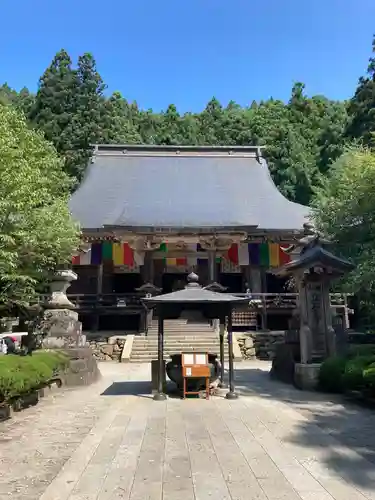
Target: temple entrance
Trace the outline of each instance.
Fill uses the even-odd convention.
[[[265,276],[266,284],[266,292],[269,293],[279,294],[280,293],[288,293],[289,291],[287,288],[287,284],[288,278],[280,277],[268,272]]]
[[[183,289],[187,283],[187,273],[164,273],[162,277],[162,285],[163,293],[171,293],[171,292]]]
[[[220,276],[220,284],[227,288],[226,292],[231,293],[241,293],[244,291],[243,288],[243,282],[244,278],[242,274],[240,273],[222,273]]]
[[[126,293],[130,293],[134,292],[136,288],[140,287],[142,284],[142,276],[138,273],[123,273],[121,274],[114,274],[112,284],[113,293],[123,294]]]

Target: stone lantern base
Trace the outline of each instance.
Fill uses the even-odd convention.
[[[69,309],[51,309],[45,311],[43,321],[43,330],[46,335],[43,341],[43,346],[46,348],[58,348],[81,347],[85,345],[86,341],[86,337],[82,333],[82,325],[78,318],[78,313]]]
[[[321,365],[320,363],[302,364],[304,363],[296,363],[294,369],[294,383],[297,388],[304,390],[315,390],[318,385],[319,373]]]
[[[77,279],[77,274],[70,270],[57,271],[51,282],[51,295],[45,306],[46,308],[42,322],[41,330],[45,336],[43,342],[43,346],[47,348],[64,348],[85,346],[86,341],[85,337],[82,333],[82,325],[78,318],[78,314],[74,309],[74,304],[71,303],[66,295],[66,292],[72,282]]]

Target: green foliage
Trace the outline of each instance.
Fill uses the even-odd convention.
[[[375,106],[375,35],[374,37],[372,47],[373,56],[369,59],[369,63],[367,73],[367,77],[361,77],[354,95],[349,104],[348,110],[351,118],[346,131],[346,135],[352,139],[360,139],[364,145],[374,146],[375,120],[374,110]]]
[[[90,153],[90,144],[100,142],[102,137],[102,123],[105,113],[104,99],[103,94],[105,86],[97,70],[95,61],[91,54],[85,54],[79,57],[77,69],[73,69],[71,58],[65,50],[61,50],[56,55],[40,80],[35,102],[29,114],[30,121],[43,131],[47,139],[53,142],[56,148],[65,158],[67,172],[71,175],[80,178],[87,163]]]
[[[371,395],[374,396],[375,394],[375,363],[371,363],[363,372],[363,382],[366,389],[370,391]]]
[[[375,184],[375,155],[371,150],[360,147],[351,147],[331,166],[329,174],[322,182],[321,186],[317,188],[313,205],[315,209],[315,221],[317,225],[335,244],[334,250],[344,257],[353,261],[357,268],[345,279],[346,287],[352,292],[359,293],[364,303],[374,304],[375,294]]]
[[[170,104],[166,110],[159,113],[148,110],[139,110],[136,103],[129,103],[117,91],[108,98],[104,96],[105,86],[91,54],[85,54],[79,57],[77,68],[74,68],[70,56],[64,49],[57,53],[41,78],[36,96],[31,96],[25,89],[18,94],[5,84],[0,91],[0,100],[16,105],[26,113],[34,125],[43,131],[47,139],[52,141],[58,152],[64,157],[66,171],[79,180],[83,175],[90,153],[90,144],[101,142],[108,143],[136,143],[170,145],[266,145],[265,151],[275,183],[288,198],[306,204],[310,201],[314,186],[319,182],[321,174],[326,172],[330,164],[342,151],[343,135],[348,119],[345,103],[332,101],[320,96],[306,97],[303,83],[294,84],[288,104],[272,99],[242,107],[231,100],[225,108],[214,96],[202,112],[180,114],[174,104]]]
[[[375,355],[366,355],[356,357],[347,361],[344,373],[342,377],[342,381],[343,387],[347,390],[359,390],[363,388],[364,384],[364,377],[363,373],[366,368],[375,361]]]
[[[31,356],[6,355],[0,357],[0,401],[4,401],[16,396],[21,395],[45,385],[53,376],[57,372],[63,370],[68,366],[69,362],[68,358],[62,352],[46,351],[40,351]]]
[[[362,345],[351,349],[347,356],[336,356],[329,358],[322,363],[319,374],[319,388],[326,392],[340,393],[344,391],[356,390],[358,391],[363,390],[368,382],[365,379],[365,372],[371,366],[375,367],[375,351],[374,346],[366,346]],[[369,379],[372,375],[368,375]]]
[[[0,105],[0,287],[0,303],[27,301],[34,294],[36,287],[47,279],[48,274],[61,264],[70,260],[73,251],[78,245],[78,230],[71,218],[67,204],[71,182],[62,169],[62,162],[52,145],[46,142],[41,133],[31,130],[22,116],[14,108]]]
[[[338,356],[329,358],[323,362],[320,368],[319,377],[319,385],[320,389],[326,392],[332,392],[334,393],[343,391],[343,385],[342,380],[346,365],[347,361],[345,358]]]

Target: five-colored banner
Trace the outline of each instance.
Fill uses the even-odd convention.
[[[245,266],[250,264],[255,266],[270,267],[277,267],[290,261],[290,255],[283,250],[288,247],[275,243],[242,243],[233,245],[223,257],[236,265]],[[144,252],[139,252],[135,251],[126,243],[118,243],[107,241],[92,243],[90,248],[73,257],[72,262],[75,265],[99,265],[105,262],[111,262],[116,266],[124,265],[131,266],[137,265],[140,266],[144,264]],[[165,262],[167,266],[179,266],[196,265],[198,261],[197,256],[192,253],[186,257],[176,258],[168,257],[168,247],[166,243],[162,243],[158,251],[165,254]],[[205,252],[199,245],[190,245],[192,251]],[[216,259],[220,263],[220,256]]]

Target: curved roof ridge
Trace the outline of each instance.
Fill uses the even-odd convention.
[[[311,210],[306,206],[297,202],[288,199],[279,189],[273,179],[268,163],[264,157],[260,158],[260,163],[263,169],[264,168],[267,172],[267,176],[268,174],[269,181],[272,185],[273,189],[275,189],[276,190],[278,195],[284,199],[287,203],[295,206],[298,207]]]

